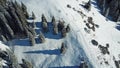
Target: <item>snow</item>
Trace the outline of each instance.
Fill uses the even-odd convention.
[[[5,50],[10,48],[4,44],[0,41],[0,52],[3,51],[7,51]],[[6,61],[0,58],[0,66],[6,66]]]
[[[0,41],[0,51],[6,51],[4,50],[9,49],[9,47],[4,44]]]
[[[63,20],[67,23],[65,24],[70,24],[71,30],[67,35],[67,37],[65,38],[59,38],[59,34],[58,36],[52,35],[52,33],[50,33],[46,34],[46,42],[42,44],[38,43],[34,46],[30,46],[29,43],[28,39],[16,39],[11,42],[14,46],[14,52],[17,57],[18,57],[18,60],[21,64],[21,59],[23,58],[30,61],[34,66],[34,68],[45,68],[52,67],[50,68],[59,67],[69,67],[78,68],[81,62],[81,58],[83,58],[84,57],[89,64],[90,66],[90,68],[116,68],[113,59],[113,55],[118,60],[120,59],[118,56],[119,53],[120,55],[120,31],[115,28],[116,27],[116,23],[112,21],[108,20],[107,22],[106,18],[102,15],[101,14],[99,9],[96,5],[96,1],[92,0],[92,4],[91,11],[89,12],[81,6],[79,5],[82,4],[87,1],[89,0],[28,0],[16,0],[19,2],[23,1],[28,8],[29,13],[34,12],[36,16],[37,17],[35,21],[38,27],[36,28],[38,32],[41,30],[39,25],[41,21],[41,15],[44,14],[47,19],[48,22],[51,22],[52,15],[53,17],[54,15],[57,20]],[[90,15],[93,19],[93,21],[94,23],[99,25],[99,28],[96,28],[95,32],[94,33],[91,29],[89,34],[84,31],[84,29],[86,26],[84,22],[85,19],[87,22],[87,17],[89,17]],[[106,46],[106,42],[110,44],[110,47],[108,48],[110,52],[110,55],[105,55],[101,54],[100,49],[96,46],[92,45],[91,40],[94,39],[98,41],[98,43],[104,46]],[[62,42],[66,43],[68,47],[68,48],[65,54],[63,55],[61,55],[59,51]],[[77,12],[78,10],[83,12],[83,13],[87,16],[83,17]],[[67,8],[67,4],[70,4],[72,8]],[[105,60],[108,61],[109,65],[105,64],[104,62]],[[74,7],[76,10],[75,12],[73,9]]]

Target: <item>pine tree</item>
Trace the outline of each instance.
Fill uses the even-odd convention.
[[[42,22],[42,27],[44,32],[48,32],[48,26],[47,22]]]
[[[35,19],[36,17],[33,11],[32,13],[32,19]]]
[[[120,21],[120,15],[119,13],[117,20],[117,22]]]
[[[34,28],[31,28],[32,33],[35,38],[36,36],[36,32]]]
[[[39,39],[40,37],[40,42],[43,43],[45,42],[45,38],[42,32],[40,32]]]
[[[21,2],[21,7],[23,11],[24,12],[25,12],[27,8],[24,4],[25,3]]]
[[[66,32],[69,32],[70,30],[70,28],[69,23],[66,28]]]
[[[58,30],[61,31],[62,31],[62,30],[65,26],[64,27],[64,22],[62,22],[59,20],[58,26]]]
[[[60,52],[61,54],[65,54],[66,50],[66,46],[65,43],[62,43],[61,45]]]
[[[26,18],[29,18],[29,15],[27,11],[27,7],[25,6],[23,2],[21,2],[21,6],[22,10],[23,11]]]
[[[105,12],[104,15],[105,17],[109,17],[108,16],[110,9],[109,7],[108,7]]]
[[[117,21],[118,15],[119,15],[119,11],[118,9],[114,15],[113,20],[116,21]]]
[[[3,36],[5,35],[0,35],[0,39],[4,42],[7,42],[7,39]]]
[[[36,27],[36,23],[33,21],[32,23],[32,27],[35,28]]]
[[[58,27],[56,26],[57,27],[53,27],[53,32],[56,36],[58,33]]]
[[[53,15],[52,20],[53,27],[56,27],[57,24],[56,23],[55,17]]]
[[[31,63],[24,59],[22,59],[23,64],[22,65],[23,68],[33,68],[33,65]]]
[[[89,0],[88,3],[86,3],[84,7],[89,11],[91,10],[91,0]]]
[[[104,13],[105,11],[106,5],[105,7],[106,0],[103,0],[102,10],[103,8],[102,12]]]
[[[63,28],[61,32],[61,34],[63,38],[66,37],[66,28]]]
[[[35,44],[35,39],[33,35],[29,32],[29,38],[31,46],[34,46]]]
[[[47,24],[47,21],[43,13],[41,18],[42,22],[46,22]]]
[[[55,17],[53,15],[52,19],[52,23],[55,22]]]

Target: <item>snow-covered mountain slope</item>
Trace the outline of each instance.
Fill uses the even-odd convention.
[[[71,30],[68,34],[66,38],[60,39],[56,36],[51,35],[51,33],[48,34],[46,38],[46,42],[43,44],[37,44],[34,46],[29,46],[29,44],[28,39],[13,40],[13,41],[9,43],[14,44],[14,51],[18,58],[18,59],[20,63],[22,58],[29,60],[33,64],[34,68],[46,68],[53,67],[51,68],[58,67],[71,67],[76,68],[80,65],[81,61],[82,58],[84,57],[89,64],[91,68],[116,68],[113,58],[113,56],[114,56],[116,60],[120,60],[120,31],[115,28],[116,27],[116,23],[109,20],[106,20],[106,18],[100,14],[100,11],[97,6],[95,1],[92,0],[92,4],[91,11],[88,12],[88,11],[81,6],[81,4],[85,4],[83,3],[89,1],[87,0],[28,0],[16,0],[20,2],[24,2],[27,7],[29,12],[31,13],[33,11],[37,17],[35,21],[38,26],[41,21],[41,15],[44,14],[47,19],[48,22],[51,22],[52,15],[53,17],[54,15],[57,20],[63,20],[67,23],[65,24],[70,24]],[[95,28],[95,31],[89,30],[86,33],[85,28],[86,27],[87,28],[85,21],[87,22],[87,18],[90,17],[92,17],[95,24],[99,25],[99,28]],[[99,45],[106,46],[107,43],[109,43],[109,46],[108,51],[110,52],[109,56],[108,54],[103,55],[101,52],[100,48],[98,48],[98,46],[93,45],[91,42],[92,39],[94,39],[98,41]],[[62,42],[64,42],[67,44],[68,48],[65,54],[64,55],[60,55],[59,51]],[[68,4],[72,7],[70,8],[67,7]],[[40,27],[37,27],[38,31],[40,31]],[[81,11],[82,11],[82,13],[78,12]],[[106,62],[104,61],[108,61],[108,63]],[[85,17],[84,15],[85,13]]]

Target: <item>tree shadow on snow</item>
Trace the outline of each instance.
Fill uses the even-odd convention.
[[[37,44],[41,43],[39,38],[35,38],[36,44]]]
[[[79,68],[79,66],[64,66],[62,67],[47,67],[50,68]]]
[[[44,50],[32,51],[28,51],[23,53],[34,54],[41,54],[42,52],[42,54],[55,55],[60,55],[60,50],[59,49],[56,49],[52,50]]]
[[[42,23],[43,22],[36,22],[36,27],[41,28],[42,26],[41,27]]]
[[[36,22],[36,27],[40,29],[37,29],[35,30],[38,35],[39,35],[40,31],[44,34],[45,38],[54,39],[61,39],[62,37],[61,38],[61,33],[60,32],[56,35],[53,34],[53,26],[51,22],[48,22],[48,31],[49,32],[45,33],[44,32],[41,25],[42,25],[42,22]]]
[[[25,46],[29,46],[30,44],[29,40],[27,39],[18,39],[16,40],[15,40],[11,43],[14,45]]]
[[[117,25],[115,28],[120,31],[120,25]]]

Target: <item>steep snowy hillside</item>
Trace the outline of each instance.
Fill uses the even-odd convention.
[[[46,38],[46,39],[45,43],[42,43],[42,44],[38,42],[35,46],[30,46],[28,38],[24,39],[17,39],[10,41],[9,40],[9,45],[13,50],[15,54],[18,58],[18,60],[21,64],[21,59],[25,59],[29,61],[33,64],[34,68],[79,68],[79,67],[83,60],[87,63],[90,68],[116,68],[116,66],[115,61],[119,61],[120,59],[120,32],[117,28],[116,30],[116,26],[120,26],[116,24],[117,23],[106,19],[102,14],[101,16],[100,10],[97,6],[96,2],[93,0],[92,0],[91,4],[91,11],[86,10],[83,6],[84,4],[88,2],[88,0],[18,0],[16,1],[20,2],[22,1],[27,7],[30,14],[31,14],[33,10],[34,14],[35,12],[36,18],[34,21],[36,22],[36,28],[33,28],[39,33],[41,30],[40,24],[41,22],[41,17],[43,13],[50,24],[53,15],[57,21],[62,20],[66,21],[65,22],[65,25],[70,24],[71,31],[70,29],[70,31],[65,38],[60,38],[59,35],[54,35],[50,32],[44,34]],[[60,48],[63,41],[66,45],[67,43],[67,49],[65,53],[65,54],[60,55]],[[36,38],[38,37],[38,33],[37,35]],[[29,20],[32,21],[34,20]],[[69,4],[69,8],[68,6]]]

